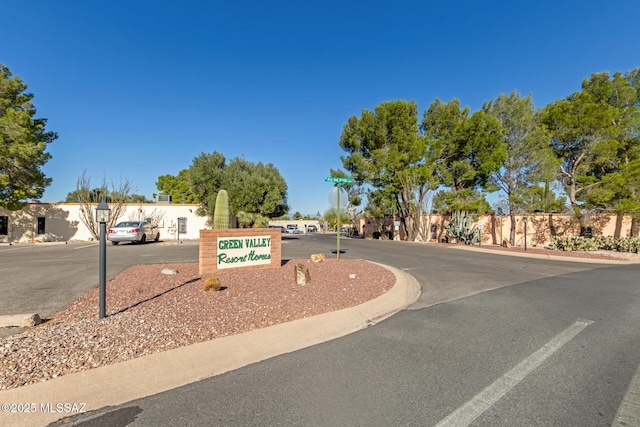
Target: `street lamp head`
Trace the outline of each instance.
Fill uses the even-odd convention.
[[[524,223],[527,223],[528,219],[526,216],[524,217],[523,218]]]
[[[104,223],[109,222],[110,218],[110,209],[106,202],[103,200],[98,203],[98,204],[96,208],[96,221],[100,223]]]

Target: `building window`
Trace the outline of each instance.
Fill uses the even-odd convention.
[[[0,235],[8,235],[8,216],[0,216]]]
[[[45,217],[38,217],[37,220],[37,233],[38,235],[43,234],[45,234]]]

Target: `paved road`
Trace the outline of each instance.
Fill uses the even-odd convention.
[[[170,391],[80,417],[76,424],[88,419],[87,425],[256,425],[352,426],[438,425],[517,426],[525,425],[594,426],[611,425],[617,412],[636,414],[623,402],[629,388],[636,393],[632,380],[640,364],[640,288],[637,282],[640,265],[611,266],[511,257],[400,242],[342,239],[343,258],[362,258],[402,268],[416,277],[423,287],[423,295],[412,307],[379,324],[346,337],[274,358]],[[314,234],[287,239],[283,245],[283,258],[306,257],[315,252],[330,253],[335,246],[335,237]],[[135,258],[141,247],[132,247],[127,258]],[[110,247],[108,259],[119,258]],[[162,247],[142,249],[162,253]]]
[[[0,315],[36,313],[45,318],[62,309],[70,302],[99,285],[99,248],[98,243],[87,243],[69,244],[24,244],[0,246]],[[140,244],[121,244],[117,246],[107,245],[107,281],[128,267],[134,265],[167,262],[198,262],[198,242],[187,241],[183,243],[167,242]]]

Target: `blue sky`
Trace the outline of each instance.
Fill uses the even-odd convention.
[[[290,211],[311,214],[328,210],[331,185],[323,181],[331,169],[341,168],[339,138],[347,119],[388,100],[416,100],[421,114],[436,97],[446,101],[456,98],[473,110],[502,93],[532,94],[538,108],[580,89],[582,79],[597,71],[625,72],[640,65],[640,1],[519,1],[327,1],[319,2],[287,1],[184,2],[112,0],[108,2],[35,0],[9,2],[2,6],[0,61],[28,85],[39,117],[48,118],[48,129],[60,135],[48,148],[53,157],[43,169],[54,180],[41,201],[62,201],[84,171],[96,187],[104,179],[117,183],[124,178],[133,181],[137,193],[152,198],[158,176],[188,168],[199,153],[222,152],[228,160],[242,155],[248,161],[274,164],[287,182]]]

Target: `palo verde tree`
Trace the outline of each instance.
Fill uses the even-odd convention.
[[[376,200],[388,205],[393,205],[403,224],[408,240],[415,240],[417,223],[420,219],[415,217],[415,210],[412,204],[412,197],[408,194],[402,178],[403,173],[414,172],[424,168],[425,140],[419,133],[416,103],[401,100],[384,102],[377,106],[373,111],[363,110],[360,117],[351,116],[343,128],[339,144],[348,155],[340,157],[344,168],[349,171],[356,182],[364,183],[372,188],[368,201]],[[423,179],[429,174],[415,173],[420,178],[413,183],[418,186],[424,186],[428,183]]]
[[[25,93],[27,87],[18,76],[14,77],[9,69],[4,64],[0,64],[0,206],[10,210],[20,210],[28,200],[41,198],[46,188],[53,181],[45,175],[41,169],[52,156],[46,151],[47,145],[57,139],[57,133],[46,131],[46,119],[34,117],[37,111],[32,103],[33,94]]]

